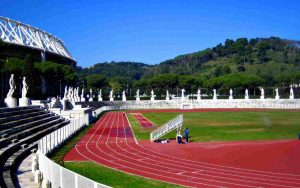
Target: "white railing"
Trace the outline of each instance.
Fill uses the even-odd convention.
[[[51,187],[54,188],[59,188],[57,187],[64,188],[105,188],[110,187],[102,184],[100,184],[87,178],[69,170],[55,163],[44,154],[39,151],[38,153],[39,161],[39,166],[40,170],[43,174],[42,173],[43,178],[47,178],[51,183]]]
[[[87,188],[91,187],[92,188],[108,187],[110,186],[103,185],[84,177],[61,166],[60,166],[45,156],[54,149],[58,147],[71,137],[73,134],[85,126],[89,125],[89,118],[87,113],[85,115],[75,119],[71,119],[71,122],[67,125],[45,136],[38,141],[38,157],[39,169],[41,173],[43,178],[43,182],[48,181],[50,182],[51,187],[58,187],[65,188],[70,187],[83,188]],[[112,109],[114,109],[110,107],[103,107],[98,110],[99,114],[102,112]]]
[[[182,126],[183,122],[183,115],[181,114],[179,115],[163,125],[158,128],[152,132],[150,134],[150,139],[152,142],[156,140],[165,135],[173,130],[178,129],[180,130]]]

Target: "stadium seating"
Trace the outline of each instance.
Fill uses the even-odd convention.
[[[54,131],[59,128],[69,124],[69,120],[60,117],[42,108],[33,106],[31,107],[5,108],[0,108],[0,187],[16,187],[18,184],[17,179],[15,173],[18,167],[22,160],[28,156],[37,146],[36,141],[46,135]]]

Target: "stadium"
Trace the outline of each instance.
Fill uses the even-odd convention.
[[[91,88],[85,93],[84,81],[65,82],[62,86],[58,80],[45,93],[48,99],[29,98],[27,92],[31,89],[24,76],[23,80],[13,76],[14,72],[2,78],[2,92],[0,114],[0,187],[74,187],[79,188],[94,187],[300,187],[299,149],[300,143],[299,111],[300,107],[298,84],[292,84],[280,90],[276,87],[273,92],[266,95],[263,87],[254,88],[255,95],[243,88],[238,96],[231,88],[221,95],[214,87],[207,96],[200,87],[193,91],[180,88],[181,92],[172,92],[170,88],[159,88],[163,93],[156,97],[155,91],[147,92],[135,88],[133,96],[124,90],[115,93],[113,88],[100,87],[96,89]],[[76,61],[60,39],[40,29],[0,16],[0,33],[1,45],[0,58],[4,64],[8,57],[24,58],[31,53],[33,60],[41,62],[50,61],[75,68]],[[110,91],[103,94],[101,89]],[[13,95],[16,91],[20,95]]]

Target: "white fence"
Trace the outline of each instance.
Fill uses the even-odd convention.
[[[89,118],[87,114],[83,116],[75,119],[74,119],[67,125],[47,135],[38,141],[38,157],[39,169],[42,174],[43,181],[49,181],[52,188],[57,188],[55,187],[67,188],[71,187],[78,188],[97,188],[108,187],[108,186],[100,184],[96,182],[64,168],[47,158],[46,154],[50,152],[54,149],[58,147],[74,134],[75,132],[79,130],[83,127],[89,124]],[[106,107],[101,107],[103,108],[98,109],[99,115],[101,112],[111,109]]]
[[[120,107],[117,109],[123,110],[146,109],[176,109],[183,108],[183,106],[188,106],[188,109],[195,108],[256,108],[279,109],[300,109],[300,99],[277,99],[279,100],[273,99],[266,99],[262,100],[258,99],[248,99],[250,100],[242,99],[231,99],[233,100],[225,99],[220,99],[214,100],[204,99],[199,101],[195,100],[186,100],[182,101],[178,100],[162,101],[164,100],[158,101],[141,101],[137,102],[133,101],[129,101],[120,103]]]

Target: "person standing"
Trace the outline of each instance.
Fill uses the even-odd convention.
[[[184,130],[185,134],[186,143],[188,143],[188,139],[189,133],[188,127],[186,127],[185,132]]]

